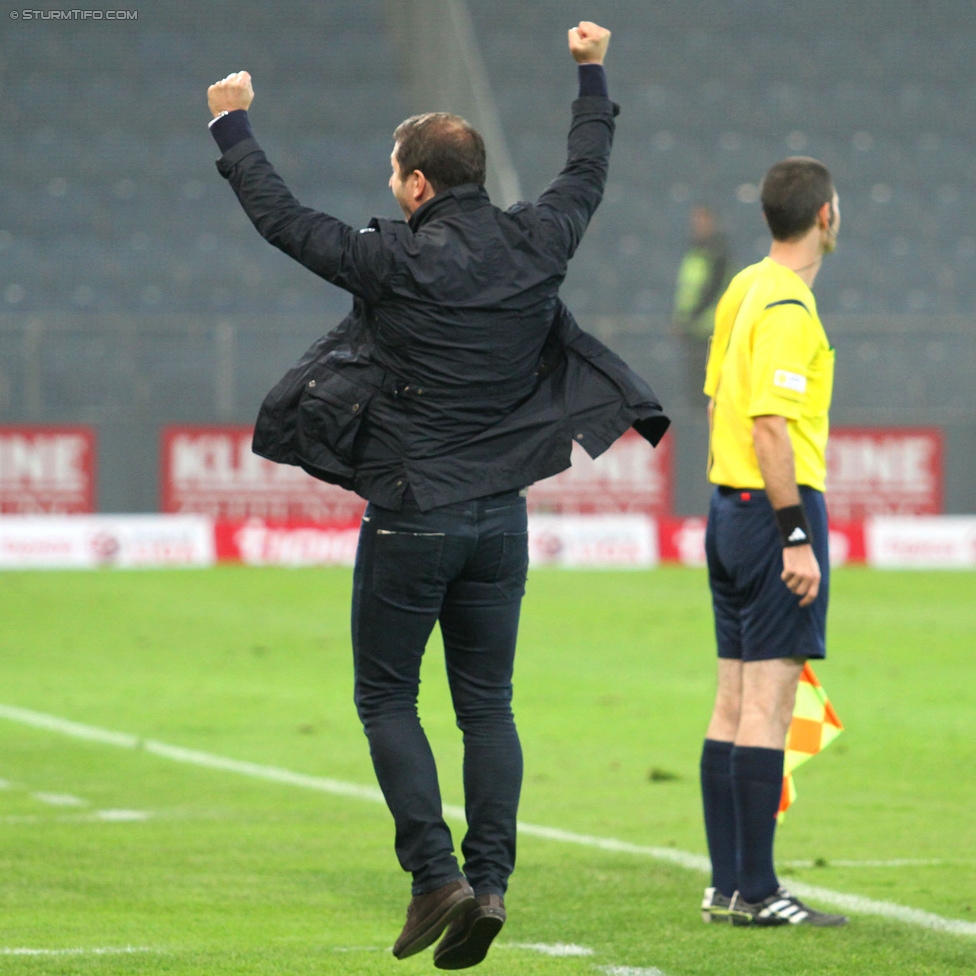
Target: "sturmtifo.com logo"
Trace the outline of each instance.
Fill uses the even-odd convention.
[[[9,11],[10,20],[37,21],[134,21],[138,19],[138,10],[114,10],[52,9],[44,10],[22,9]]]

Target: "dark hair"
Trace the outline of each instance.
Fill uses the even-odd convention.
[[[484,139],[464,118],[449,113],[435,112],[411,117],[400,124],[394,132],[395,154],[401,176],[405,177],[417,170],[422,172],[436,193],[468,183],[484,184],[486,175],[486,157]]]
[[[781,161],[772,166],[764,178],[760,190],[762,208],[772,236],[777,241],[787,241],[800,237],[814,225],[817,214],[824,203],[833,202],[834,186],[829,170],[820,162],[808,157],[792,157]]]

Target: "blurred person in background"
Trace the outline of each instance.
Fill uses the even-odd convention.
[[[671,323],[672,333],[681,338],[685,353],[684,398],[686,406],[697,408],[701,403],[708,344],[714,325],[714,315],[718,300],[730,278],[730,256],[727,242],[715,213],[710,207],[700,204],[692,208],[690,216],[690,245],[683,257],[678,270]]]

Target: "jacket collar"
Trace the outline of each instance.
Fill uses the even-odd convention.
[[[439,193],[419,207],[410,217],[408,223],[411,229],[415,232],[428,223],[456,212],[472,210],[491,204],[488,194],[483,185],[471,183],[461,185]]]

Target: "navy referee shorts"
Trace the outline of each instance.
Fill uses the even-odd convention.
[[[825,658],[826,617],[829,592],[829,562],[827,513],[823,493],[802,485],[800,491],[822,577],[818,596],[810,606],[801,608],[798,599],[780,578],[783,570],[782,542],[766,492],[754,489],[715,488],[711,499],[705,543],[719,657],[749,661],[783,658]]]

